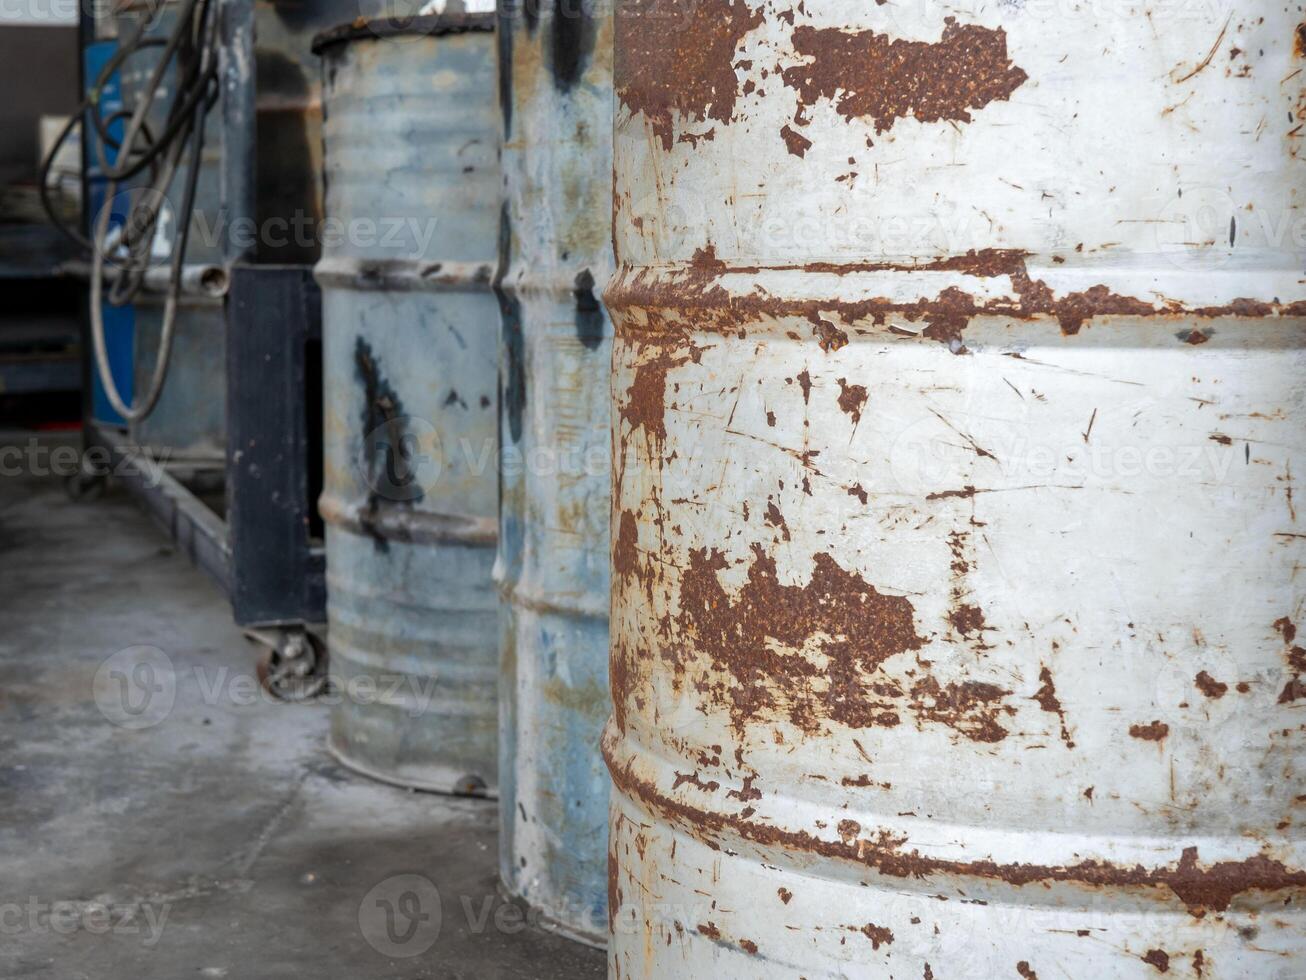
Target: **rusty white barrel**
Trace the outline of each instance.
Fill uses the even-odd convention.
[[[535,907],[556,928],[583,941],[600,942],[606,933],[606,833],[610,781],[599,751],[601,732],[611,709],[608,691],[609,502],[611,325],[596,295],[612,274],[611,233],[612,6],[608,0],[502,6],[498,32],[505,187],[499,288],[502,317],[502,460],[500,548],[496,573],[503,596],[502,681],[500,696],[501,876],[507,889]]]
[[[1303,750],[1306,721],[1306,528],[1299,482],[1306,471],[1306,288],[1302,276],[1306,29],[1297,5],[896,3],[707,0],[685,7],[632,0],[617,7],[614,279],[605,296],[614,320],[613,717],[603,744],[616,785],[611,826],[612,977],[1289,978],[1306,973]]]
[[[491,289],[497,243],[499,179],[492,14],[423,17],[403,24],[356,22],[318,38],[324,69],[326,200],[322,258],[315,271],[323,290],[325,488],[319,506],[327,526],[328,616],[335,699],[329,748],[346,766],[377,778],[422,789],[494,795],[497,787],[497,599],[491,577],[497,534],[497,308]]]

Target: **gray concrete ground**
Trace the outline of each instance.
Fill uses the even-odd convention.
[[[0,476],[0,977],[69,980],[329,978],[586,978],[604,974],[604,955],[526,925],[518,909],[497,897],[496,804],[405,792],[356,777],[334,764],[325,753],[326,707],[275,703],[253,688],[256,652],[231,622],[228,605],[208,579],[184,561],[121,491],[84,505],[68,501],[58,479],[28,461],[23,476]]]

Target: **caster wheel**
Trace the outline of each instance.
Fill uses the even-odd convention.
[[[266,647],[257,665],[257,675],[263,687],[276,698],[289,702],[300,702],[310,700],[323,693],[328,682],[326,667],[326,650],[321,640],[306,630],[299,628],[269,633],[262,631],[248,631],[246,636]]]

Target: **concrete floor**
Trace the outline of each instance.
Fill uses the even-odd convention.
[[[0,477],[0,977],[70,980],[329,978],[584,978],[604,975],[604,955],[522,923],[518,909],[497,897],[496,804],[410,793],[357,778],[332,762],[324,751],[327,707],[275,703],[251,689],[257,652],[231,622],[228,604],[207,578],[188,564],[120,490],[90,504],[72,504],[55,476],[33,476]],[[160,694],[138,714],[124,713],[120,684],[147,681]]]

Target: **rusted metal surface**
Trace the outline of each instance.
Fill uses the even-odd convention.
[[[343,693],[333,719],[330,748],[346,765],[379,778],[436,791],[497,793],[497,602],[491,577],[496,537],[496,304],[490,288],[497,241],[499,175],[492,15],[450,33],[431,21],[400,37],[365,33],[323,39],[327,223],[336,223],[315,273],[323,287],[325,488],[319,507],[327,525],[328,605],[333,680]]]
[[[600,942],[606,931],[606,830],[610,782],[599,751],[599,739],[608,714],[608,534],[611,324],[595,293],[612,275],[611,224],[612,7],[609,1],[504,6],[499,21],[500,95],[507,200],[502,214],[500,275],[503,475],[500,548],[496,574],[503,597],[501,720],[501,876],[508,890],[537,907],[556,928],[585,941]]]
[[[1301,831],[1306,658],[1296,635],[1306,609],[1296,482],[1306,463],[1299,422],[1306,398],[1302,108],[1306,82],[1300,10],[1217,11],[1197,5],[824,4],[712,0],[685,7],[634,1],[617,6],[614,236],[618,270],[604,297],[614,319],[612,716],[603,744],[615,785],[608,866],[612,977],[778,976],[1286,978],[1306,969],[1306,850]]]

